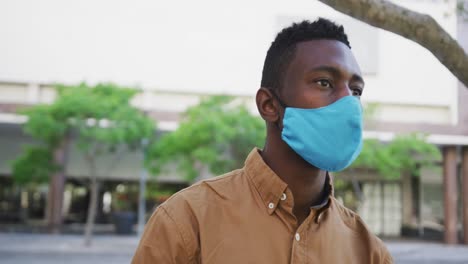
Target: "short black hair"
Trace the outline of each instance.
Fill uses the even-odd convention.
[[[262,74],[261,87],[278,90],[283,84],[284,74],[288,66],[294,57],[295,51],[298,43],[311,40],[324,39],[336,40],[341,42],[351,48],[348,38],[344,30],[343,26],[336,24],[328,19],[320,18],[313,22],[306,20],[298,23],[294,23],[290,26],[285,28],[280,32],[278,34],[268,50],[265,60]]]

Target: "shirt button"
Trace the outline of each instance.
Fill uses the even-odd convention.
[[[296,233],[295,236],[296,241],[300,241],[300,234],[298,233]]]
[[[287,199],[287,197],[285,193],[283,193],[280,199],[283,201]]]
[[[269,203],[268,207],[271,209],[275,208],[274,207],[274,204],[273,203]]]

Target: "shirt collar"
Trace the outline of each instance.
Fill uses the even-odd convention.
[[[268,214],[272,214],[276,208],[280,200],[282,195],[287,189],[287,184],[282,181],[271,169],[264,161],[259,152],[259,149],[255,148],[250,152],[245,162],[245,166],[244,169],[247,175],[251,180],[254,186],[258,192],[264,204],[268,210]]]
[[[281,198],[287,189],[288,185],[284,182],[281,179],[264,161],[259,152],[259,148],[254,148],[247,157],[244,169],[247,175],[255,187],[268,211],[271,215],[275,210]],[[328,206],[330,200],[330,196],[333,196],[333,187],[330,175],[327,172],[327,179],[325,187],[326,194],[322,203],[311,207],[311,209],[317,210]]]

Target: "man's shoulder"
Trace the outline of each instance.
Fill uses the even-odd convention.
[[[379,258],[385,260],[389,260],[382,263],[392,263],[391,257],[383,241],[373,233],[361,217],[355,212],[341,204],[336,198],[332,197],[333,201],[333,209],[338,213],[340,218],[347,227],[355,234],[354,237],[358,237],[365,242],[371,248],[367,249],[374,252]]]
[[[192,187],[195,187],[201,185],[205,185],[218,187],[222,187],[239,179],[237,178],[245,173],[243,169],[237,169],[227,173],[214,177],[207,179],[205,179],[194,184]]]
[[[198,236],[201,228],[210,226],[215,223],[219,223],[219,208],[226,204],[226,200],[232,200],[227,202],[232,204],[233,194],[233,188],[242,188],[245,181],[241,180],[243,174],[243,170],[236,170],[220,176],[201,181],[176,193],[158,207],[153,213],[147,224],[145,240],[146,245],[155,245],[159,237],[167,235],[180,244],[176,246],[185,247],[186,253],[194,259],[199,248]],[[170,243],[163,245],[170,246]]]
[[[333,201],[334,208],[338,213],[343,220],[348,222],[351,221],[351,222],[356,221],[362,221],[357,213],[348,208],[343,205],[341,201],[332,196],[331,198]]]
[[[200,181],[174,194],[165,202],[162,205],[166,210],[171,211],[175,208],[184,209],[182,208],[194,210],[194,207],[202,206],[208,201],[213,202],[219,199],[226,199],[236,193],[236,189],[242,188],[244,180],[242,176],[244,172],[241,168],[222,175]]]
[[[332,197],[334,210],[337,212],[341,219],[346,225],[348,227],[354,231],[355,231],[363,235],[363,236],[367,236],[371,238],[374,238],[380,241],[377,236],[374,235],[366,224],[363,220],[357,213],[346,207],[339,201],[334,197]]]

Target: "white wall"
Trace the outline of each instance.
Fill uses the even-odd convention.
[[[291,20],[323,16],[347,24],[351,19],[314,0],[275,1],[225,1],[203,0],[196,1],[104,0],[97,1],[87,0],[75,1],[53,0],[2,0],[0,4],[0,80],[35,82],[59,82],[72,83],[84,80],[91,82],[107,81],[172,91],[253,95],[259,86],[265,53],[285,17]],[[358,61],[366,60],[365,56],[377,56],[376,72],[365,76],[367,85],[363,100],[384,104],[382,116],[390,121],[399,119],[400,112],[410,112],[415,114],[406,116],[407,122],[432,122],[431,118],[418,110],[420,106],[433,106],[440,110],[434,123],[456,123],[456,79],[430,53],[416,44],[393,34],[378,30],[376,54],[367,54],[362,44],[353,48],[358,55]],[[453,13],[455,0],[403,0],[398,2],[411,8],[431,14],[453,35],[456,31],[456,18]],[[350,33],[351,44],[360,42],[364,36],[355,31]],[[385,110],[385,104],[401,107],[399,111]],[[362,25],[363,31],[373,31],[368,25]]]

